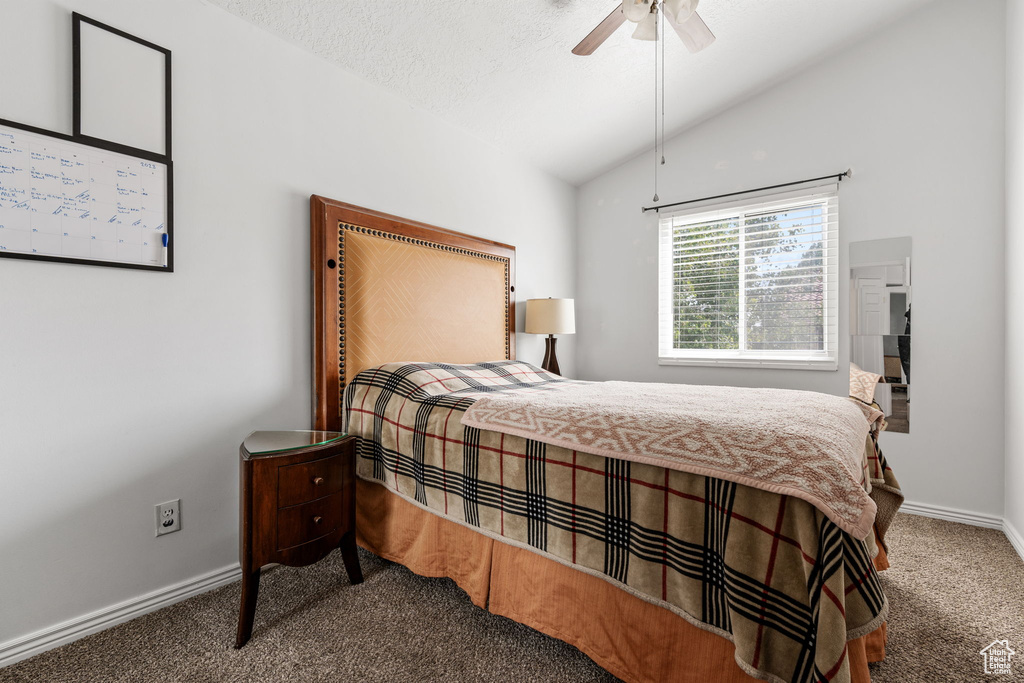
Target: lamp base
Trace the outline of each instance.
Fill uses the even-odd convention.
[[[556,355],[555,347],[557,339],[553,335],[549,334],[545,341],[545,354],[542,365],[542,369],[548,372],[555,374],[560,375],[560,371]]]

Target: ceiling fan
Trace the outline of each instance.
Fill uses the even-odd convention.
[[[627,20],[638,24],[632,35],[634,39],[652,41],[658,40],[658,0],[624,0],[613,11],[572,50],[573,54],[584,56],[592,54],[605,40]],[[695,11],[699,0],[662,0],[660,4],[665,20],[677,33],[690,53],[695,53],[709,46],[715,39],[714,35]]]

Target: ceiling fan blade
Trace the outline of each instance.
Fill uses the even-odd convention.
[[[613,11],[572,50],[573,54],[583,56],[592,54],[610,35],[624,23],[626,19],[621,7],[621,2]]]
[[[714,35],[706,25],[697,12],[693,12],[687,20],[681,23],[676,23],[669,13],[665,15],[666,19],[673,27],[690,53],[696,53],[711,45],[716,39]]]

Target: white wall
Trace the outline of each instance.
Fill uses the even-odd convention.
[[[0,0],[0,117],[60,131],[70,131],[70,13],[73,9],[173,50],[176,273],[168,274],[2,259],[0,268],[0,643],[237,562],[237,449],[241,439],[254,428],[308,428],[311,413],[308,197],[313,193],[517,245],[518,297],[574,296],[575,190],[344,71],[199,0]],[[183,531],[154,539],[154,503],[182,498]],[[544,351],[540,336],[520,335],[518,357],[539,363]],[[559,344],[561,367],[573,373],[573,338]]]
[[[855,169],[855,177],[840,187],[841,286],[847,286],[848,242],[910,235],[914,243],[914,389],[911,434],[885,434],[881,444],[910,500],[999,516],[1003,514],[1004,198],[1003,165],[1004,119],[1004,2],[961,3],[944,0],[917,11],[870,38],[669,141],[659,189],[663,202],[679,201]],[[580,187],[578,206],[578,368],[581,377],[799,388],[846,395],[849,351],[847,297],[840,297],[841,372],[662,367],[657,365],[657,216],[640,214],[640,206],[651,204],[653,163],[649,152]]]
[[[1020,536],[1024,531],[1024,276],[1020,265],[1024,256],[1024,1],[1011,0],[1007,3],[1006,112],[1006,296],[1006,403],[1005,516],[1007,524]],[[1024,557],[1024,546],[1017,549]]]

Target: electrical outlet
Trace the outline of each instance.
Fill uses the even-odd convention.
[[[156,536],[163,535],[181,530],[180,508],[180,499],[176,499],[155,506],[156,512]]]

